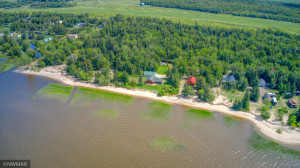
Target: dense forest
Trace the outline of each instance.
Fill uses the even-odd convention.
[[[243,100],[235,100],[233,109],[249,111],[249,104],[250,100],[257,102],[259,98],[259,78],[265,79],[271,89],[277,89],[280,95],[286,97],[294,97],[296,89],[300,90],[300,36],[296,34],[289,34],[276,30],[214,27],[202,25],[187,25],[179,23],[174,23],[170,20],[144,17],[126,17],[119,15],[106,19],[94,18],[86,14],[77,15],[71,14],[60,14],[40,12],[24,13],[6,13],[0,12],[0,25],[9,28],[9,31],[0,32],[0,51],[19,64],[24,65],[36,60],[40,69],[46,66],[67,64],[66,72],[81,80],[92,81],[99,85],[112,85],[131,88],[144,83],[142,75],[142,71],[157,71],[162,61],[168,61],[172,66],[167,73],[166,85],[157,93],[161,96],[178,94],[180,82],[183,76],[195,76],[197,80],[196,87],[199,99],[210,102],[214,100],[214,94],[210,93],[210,88],[220,86],[225,90],[239,90],[245,93]],[[236,83],[227,82],[222,85],[222,79],[225,74],[233,75],[236,79]],[[190,86],[184,85],[183,96],[194,95],[194,91]],[[79,38],[69,38],[66,34],[77,34]],[[268,112],[262,113],[262,117],[266,118],[270,117]],[[251,85],[253,89],[250,94],[246,88]],[[130,79],[129,76],[139,76],[138,80]],[[266,108],[270,106],[270,102],[264,102]],[[54,38],[48,42],[43,40],[50,37]],[[37,59],[37,52],[41,53],[41,57]],[[295,118],[295,113],[290,119]]]
[[[300,3],[288,3],[268,1],[252,0],[183,0],[140,0],[147,5],[162,7],[184,9],[205,12],[221,14],[229,14],[238,16],[242,16],[260,18],[267,19],[284,21],[291,22],[300,23]]]
[[[257,86],[257,78],[263,78],[269,83],[271,88],[278,89],[282,92],[289,92],[296,89],[300,89],[300,36],[281,32],[276,30],[251,30],[235,28],[224,28],[201,26],[197,25],[191,26],[178,23],[173,23],[169,20],[149,18],[133,17],[126,18],[119,15],[109,19],[101,20],[84,15],[41,13],[0,13],[0,24],[9,23],[11,32],[21,30],[24,40],[28,37],[33,38],[43,56],[39,61],[41,66],[61,64],[73,51],[78,50],[78,60],[68,59],[68,72],[84,80],[90,80],[93,76],[92,72],[104,69],[108,70],[113,69],[120,72],[125,72],[130,75],[137,75],[146,70],[157,70],[162,60],[171,60],[173,67],[168,74],[170,83],[174,88],[178,87],[181,76],[186,75],[203,76],[210,87],[214,87],[220,84],[221,78],[229,71],[237,78],[238,86],[241,90],[245,89],[244,85]],[[69,33],[80,34],[78,39],[67,39],[57,36],[49,43],[45,44],[34,39],[42,35],[36,34],[35,31],[45,31],[49,35],[65,35]],[[79,22],[87,23],[84,27],[77,29],[69,29]],[[5,52],[9,48],[7,44],[1,44],[1,50]],[[8,44],[14,48],[19,46]],[[63,20],[62,25],[57,22]],[[100,24],[103,28],[97,28]]]
[[[4,8],[6,9],[13,8],[17,8],[25,6],[27,6],[31,8],[60,8],[71,7],[76,6],[76,3],[74,3],[70,0],[20,0],[14,1],[0,0],[0,8]]]

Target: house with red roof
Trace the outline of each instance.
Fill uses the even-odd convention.
[[[189,78],[188,77],[187,84],[191,86],[195,86],[196,85],[196,81],[197,81],[195,77],[193,76]]]

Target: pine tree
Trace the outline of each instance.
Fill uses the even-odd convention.
[[[129,83],[129,79],[128,74],[126,71],[123,71],[121,79],[121,83],[122,81],[125,85],[125,83]]]
[[[186,82],[184,85],[184,90],[183,88],[182,93],[184,97],[188,97],[192,95],[194,95],[193,88],[192,90],[191,86],[189,86]]]
[[[114,76],[113,81],[116,82],[119,80],[119,73],[117,69],[114,73]]]
[[[275,79],[273,78],[271,78],[270,84],[270,88],[273,89],[277,88],[276,87]]]
[[[143,77],[141,73],[139,76],[139,80],[138,83],[139,81],[138,85],[140,86],[143,86],[144,84]]]
[[[201,76],[197,79],[196,86],[197,90],[200,90],[204,88],[206,84],[206,79],[202,76]]]
[[[260,93],[259,88],[260,87],[254,87],[251,92],[250,96],[250,100],[256,102],[259,100]]]
[[[236,99],[234,102],[234,103],[232,107],[232,109],[234,109],[238,111],[242,110],[242,104],[240,100]]]
[[[242,101],[242,109],[248,111],[250,110],[250,95],[248,90],[247,90]]]
[[[293,84],[292,83],[290,91],[293,98],[294,95],[295,97],[296,91],[296,86],[294,81]]]

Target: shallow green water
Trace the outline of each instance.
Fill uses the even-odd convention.
[[[19,74],[9,71],[0,74],[0,158],[11,159],[30,159],[33,167],[51,168],[56,167],[100,167],[137,167],[245,167],[300,167],[300,155],[297,146],[282,146],[265,138],[258,134],[250,123],[214,112],[192,109],[178,105],[170,105],[145,99],[135,98],[89,89],[67,87],[57,84],[53,81],[38,77]]]

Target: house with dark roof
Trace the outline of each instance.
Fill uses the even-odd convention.
[[[149,77],[157,74],[155,73],[157,72],[151,71],[145,71],[143,72],[144,76]]]
[[[232,75],[228,76],[227,76],[223,78],[222,83],[231,82],[236,83],[236,78]]]
[[[259,78],[259,87],[266,87],[267,85],[266,79],[265,81],[263,78]]]
[[[155,76],[156,75],[151,75],[153,76],[149,76],[146,81],[145,83],[148,84],[163,84],[164,80]]]
[[[297,104],[295,99],[294,98],[290,98],[288,101],[289,106],[292,108],[297,108]]]
[[[187,84],[191,86],[195,86],[196,85],[196,81],[197,81],[195,77],[193,76],[189,78],[188,77]]]

